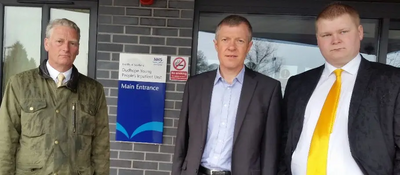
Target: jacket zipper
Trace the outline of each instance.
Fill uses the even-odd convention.
[[[73,103],[72,109],[73,111],[73,133],[77,132],[76,131],[76,103]]]

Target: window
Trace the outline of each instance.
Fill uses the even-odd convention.
[[[392,65],[398,67],[400,67],[400,21],[392,21],[390,25],[389,35],[388,40],[388,49],[387,60],[387,64]]]
[[[249,20],[253,28],[253,45],[249,53],[246,58],[245,63],[247,67],[281,81],[283,89],[286,85],[286,82],[289,77],[324,64],[325,61],[321,54],[316,42],[315,32],[314,17],[300,16],[253,15],[247,14],[241,14]],[[228,14],[214,13],[205,13],[200,15],[197,50],[197,58],[196,73],[200,73],[212,70],[217,69],[219,64],[213,41],[217,24]],[[364,38],[361,44],[361,54],[368,60],[373,61],[377,61],[377,46],[378,42],[377,38],[378,20],[362,19],[361,22],[364,28]]]

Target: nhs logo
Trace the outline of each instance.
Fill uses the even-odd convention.
[[[162,66],[163,64],[163,60],[164,59],[155,57],[154,59],[153,57],[153,64],[158,66]]]

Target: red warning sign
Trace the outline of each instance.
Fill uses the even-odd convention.
[[[186,57],[171,57],[170,76],[170,80],[175,81],[186,81],[188,77],[188,58]]]

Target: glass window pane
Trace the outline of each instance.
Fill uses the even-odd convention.
[[[391,27],[391,30],[389,30],[389,36],[388,49],[387,60],[387,64],[392,65],[398,67],[400,67],[400,27]],[[395,22],[394,20],[391,24],[391,26],[400,26],[400,21]]]
[[[245,61],[245,63],[249,68],[279,80],[281,80],[283,89],[286,85],[286,82],[289,77],[324,64],[325,61],[317,45],[315,30],[314,17],[298,16],[281,16],[253,15],[245,14],[244,16],[249,20],[253,28],[253,45]],[[213,40],[215,36],[215,30],[217,25],[227,14],[215,14],[205,13],[200,15],[199,31],[198,36],[198,48],[196,74],[218,68],[219,61],[214,46]],[[361,44],[361,53],[367,60],[376,61],[377,45],[377,32],[378,20],[361,19],[364,29],[364,38]]]
[[[38,67],[40,63],[41,39],[41,28],[42,12],[41,8],[31,7],[24,7],[6,6],[4,10],[4,26],[3,55],[2,55],[4,63],[3,76],[3,85],[5,85],[10,77],[11,76],[21,72],[27,70]]]
[[[88,68],[88,64],[89,42],[89,36],[90,14],[90,10],[86,9],[64,9],[52,8],[50,12],[51,14],[51,20],[56,19],[62,18],[66,18],[76,23],[80,29],[80,40],[79,55],[77,55],[76,60],[75,58],[74,64],[77,68],[79,72],[85,75],[87,75]]]

